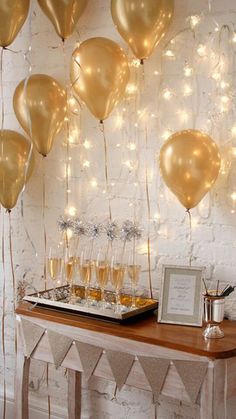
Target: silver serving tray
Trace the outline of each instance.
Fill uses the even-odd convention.
[[[110,291],[105,291],[105,297],[106,303],[105,308],[101,307],[101,294],[99,289],[91,288],[89,292],[89,302],[87,305],[84,299],[84,287],[80,286],[74,286],[72,299],[70,299],[69,289],[68,285],[50,289],[25,296],[23,299],[36,305],[44,306],[52,309],[72,312],[78,314],[101,318],[108,320],[121,321],[135,317],[147,312],[155,310],[158,304],[156,300],[142,297],[136,297],[136,308],[131,308],[132,296],[127,294],[121,294],[121,307],[119,311],[115,311],[115,293]]]

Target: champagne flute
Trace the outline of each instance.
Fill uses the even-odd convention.
[[[115,290],[116,298],[115,312],[120,312],[121,309],[120,292],[123,286],[125,271],[126,267],[124,263],[123,262],[123,258],[119,259],[116,254],[114,254],[111,259],[111,263],[110,272],[111,282]]]
[[[73,256],[66,255],[64,266],[66,281],[69,286],[69,302],[72,303],[73,303],[73,296],[74,298],[73,291],[74,274],[75,270],[75,261]]]
[[[135,309],[137,307],[136,302],[136,292],[137,286],[139,279],[141,270],[141,266],[137,261],[137,256],[134,252],[130,252],[132,253],[129,255],[128,265],[127,268],[128,276],[131,282],[132,292],[132,301],[131,308]]]
[[[97,257],[95,267],[97,281],[100,287],[101,293],[101,305],[102,309],[104,309],[106,305],[105,294],[105,288],[108,282],[109,278],[109,264],[107,259],[107,255],[104,255],[103,252],[99,251]]]
[[[55,284],[57,280],[61,273],[62,265],[62,259],[63,258],[59,257],[59,253],[58,249],[54,249],[53,247],[50,247],[49,254],[47,261],[47,270],[51,279],[53,283],[53,298],[55,301],[56,297]]]
[[[89,288],[91,280],[92,272],[92,262],[89,257],[87,248],[86,250],[85,248],[81,253],[80,260],[80,277],[85,289],[85,304],[88,305],[89,303]]]

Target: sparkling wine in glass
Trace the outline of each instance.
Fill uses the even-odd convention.
[[[115,312],[119,312],[121,308],[120,293],[121,290],[123,286],[124,280],[125,271],[126,267],[122,260],[118,260],[116,256],[117,255],[113,255],[111,259],[111,263],[110,272],[111,282],[115,290],[116,298],[116,303]]]
[[[75,264],[75,258],[72,256],[68,256],[65,261],[64,267],[65,273],[66,281],[69,286],[69,302],[71,302],[72,304],[74,297],[73,288],[74,282]]]
[[[129,263],[127,267],[128,276],[131,282],[132,292],[132,303],[131,308],[136,308],[136,291],[139,280],[141,269],[141,265],[137,264],[136,263],[136,259],[135,261],[132,255],[130,259],[129,258]]]
[[[102,309],[104,309],[106,304],[105,297],[105,288],[108,282],[109,278],[109,264],[107,258],[108,257],[101,252],[98,252],[95,267],[97,281],[99,285],[101,292],[101,303]]]
[[[47,270],[50,277],[53,283],[54,297],[55,300],[55,293],[56,295],[55,288],[56,288],[55,285],[58,279],[61,274],[62,264],[62,258],[60,257],[58,249],[55,249],[51,247],[49,251],[49,255],[47,261]]]
[[[91,281],[92,273],[92,262],[89,258],[89,256],[87,250],[88,249],[86,249],[81,252],[80,263],[80,277],[85,289],[85,301],[88,306],[89,300],[89,289]]]

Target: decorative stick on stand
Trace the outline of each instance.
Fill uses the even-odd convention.
[[[206,323],[206,327],[202,335],[206,338],[220,338],[224,337],[224,333],[220,327],[220,323],[223,321],[224,317],[225,297],[229,296],[233,292],[235,287],[228,285],[221,291],[219,293],[219,280],[217,283],[216,291],[208,291],[204,280],[203,279],[205,289],[204,302],[204,320]]]
[[[224,318],[224,314],[225,298],[221,296],[205,295],[204,298],[204,320],[207,325],[202,335],[206,338],[220,338],[224,337],[224,332],[221,330],[220,325]]]

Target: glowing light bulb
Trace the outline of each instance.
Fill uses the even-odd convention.
[[[133,170],[134,166],[133,167],[133,162],[130,160],[128,160],[124,162],[124,164],[129,170]]]
[[[168,88],[164,90],[162,94],[163,98],[166,100],[170,100],[173,95],[173,92],[169,89]]]
[[[84,160],[83,165],[84,168],[89,168],[90,166],[90,162],[88,160]]]
[[[156,69],[153,74],[156,76],[160,74],[159,73]]]
[[[115,126],[117,129],[123,128],[122,127],[124,124],[124,120],[122,115],[120,114],[119,113],[116,117]]]
[[[212,77],[215,81],[219,81],[221,77],[221,73],[219,71],[215,71],[212,73]]]
[[[220,87],[223,89],[225,89],[229,87],[229,83],[224,81],[223,79],[220,84]]]
[[[159,213],[157,211],[154,215],[154,219],[157,220],[159,220],[161,218]]]
[[[161,136],[161,137],[163,140],[167,140],[170,136],[171,135],[171,131],[169,130],[165,130]]]
[[[79,139],[79,132],[77,128],[75,128],[71,130],[69,135],[68,138],[68,142],[71,144],[77,144]]]
[[[206,56],[207,52],[207,48],[206,45],[202,44],[199,44],[198,49],[197,47],[197,52],[200,57],[202,57]]]
[[[233,192],[231,195],[231,199],[234,201],[236,201],[236,192]]]
[[[136,144],[132,142],[130,142],[127,144],[127,148],[131,151],[132,151],[136,150]]]
[[[198,15],[193,15],[188,18],[188,19],[190,23],[190,27],[193,29],[200,23],[201,19],[202,18]]]
[[[235,156],[236,158],[236,147],[232,147],[231,151],[234,158]]]
[[[76,208],[73,206],[71,206],[67,208],[66,211],[67,214],[73,217],[76,215]]]
[[[92,147],[91,142],[90,141],[86,139],[83,143],[84,148],[87,149],[91,149]]]
[[[232,38],[232,42],[235,43],[236,43],[236,35],[235,31]]]
[[[193,91],[190,85],[186,84],[184,85],[183,94],[185,96],[191,96],[193,92]]]
[[[140,60],[138,59],[133,59],[131,63],[131,66],[137,68],[140,66]]]
[[[230,100],[229,96],[223,95],[225,96],[221,96],[221,101],[223,104],[227,104]]]
[[[126,92],[128,95],[132,95],[132,94],[136,93],[137,89],[137,86],[136,85],[132,83],[128,83],[127,87],[126,88]]]
[[[192,76],[193,72],[193,68],[191,67],[187,64],[184,66],[184,74],[187,78],[188,77]]]
[[[94,188],[96,188],[98,184],[96,179],[94,177],[92,180],[91,178],[90,185]]]
[[[236,125],[234,125],[231,129],[231,135],[234,137],[236,137]]]
[[[67,240],[70,240],[71,239],[73,235],[73,231],[71,229],[67,229],[66,232]]]
[[[164,56],[168,58],[173,58],[171,59],[175,58],[175,55],[173,51],[169,49],[167,50],[163,53]]]
[[[189,115],[187,111],[183,109],[182,110],[178,110],[177,113],[179,116],[181,121],[183,122],[187,122],[189,118]]]

